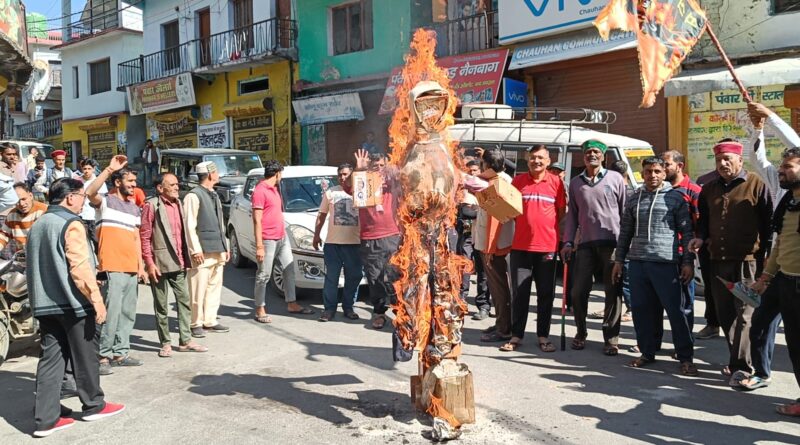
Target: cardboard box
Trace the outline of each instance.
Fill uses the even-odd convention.
[[[382,194],[383,180],[382,173],[370,171],[356,171],[352,173],[353,181],[353,205],[355,208],[370,207],[381,205],[383,201]]]
[[[489,187],[482,191],[475,193],[480,207],[484,209],[488,214],[502,222],[512,219],[522,214],[522,194],[510,183],[495,176],[490,182]]]

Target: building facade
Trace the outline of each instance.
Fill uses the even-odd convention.
[[[144,13],[144,47],[142,53],[119,63],[119,85],[124,88],[131,107],[130,114],[146,120],[146,135],[162,148],[213,147],[227,147],[257,152],[262,159],[276,159],[286,162],[290,161],[295,143],[291,119],[291,84],[297,53],[295,42],[296,29],[290,1],[231,0],[226,2],[203,0],[188,3],[178,0],[142,1]]]
[[[22,89],[28,81],[33,67],[29,54],[27,39],[27,30],[24,4],[18,0],[8,0],[0,4],[0,57],[2,61],[0,65],[0,102],[3,108],[0,114],[0,131],[3,138],[11,136],[13,125],[11,114],[21,108],[21,103],[18,99]]]
[[[793,125],[796,131],[800,129],[800,35],[790,31],[800,19],[800,2],[779,0],[702,0],[701,5],[705,10],[711,26],[753,100],[764,103]],[[749,122],[746,111],[746,103],[723,64],[721,54],[706,35],[698,43],[683,65],[682,72],[666,84],[664,94],[670,98],[670,134],[674,136],[675,146],[686,153],[689,169],[695,176],[714,169],[714,158],[710,148],[722,138],[735,137],[747,143]],[[776,165],[784,148],[778,139],[767,131],[765,143],[768,156]],[[731,20],[728,11],[736,11],[735,20]]]
[[[121,62],[142,53],[142,12],[138,4],[112,0],[89,0],[79,18],[64,26],[62,34],[62,44],[53,48],[60,50],[62,62],[62,134],[63,146],[68,154],[68,161],[74,166],[81,157],[95,158],[101,165],[106,165],[115,154],[125,154],[133,160],[144,146],[145,122],[143,118],[129,115],[126,95],[118,89],[117,65]]]

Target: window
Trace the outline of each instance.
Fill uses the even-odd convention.
[[[78,66],[73,66],[72,69],[72,80],[73,98],[79,98],[79,77]]]
[[[89,63],[90,89],[90,94],[94,95],[99,93],[106,92],[111,90],[111,83],[110,62],[109,58],[98,62]]]
[[[164,51],[163,54],[164,59],[163,62],[165,70],[173,70],[181,66],[180,55],[180,43],[178,21],[176,20],[162,25],[162,41]]]
[[[238,84],[239,95],[247,94],[256,92],[267,91],[269,88],[269,81],[267,77],[264,77],[255,79],[239,81]]]
[[[373,48],[372,11],[372,0],[361,0],[357,2],[337,7],[331,9],[331,38],[334,55],[361,51]]]
[[[800,0],[772,0],[772,13],[777,14],[795,12],[800,12]]]

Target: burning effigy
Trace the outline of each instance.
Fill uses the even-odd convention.
[[[412,397],[417,405],[433,417],[433,437],[439,441],[459,437],[461,424],[475,422],[472,395],[472,376],[466,365],[457,361],[460,354],[463,320],[468,307],[459,294],[463,271],[473,266],[468,259],[448,251],[447,232],[455,223],[462,164],[456,145],[448,136],[446,129],[452,122],[457,103],[456,95],[449,87],[447,72],[435,64],[435,32],[417,29],[402,72],[403,82],[397,89],[398,105],[389,128],[391,151],[390,163],[398,169],[401,189],[397,215],[401,232],[400,248],[390,261],[400,275],[394,284],[398,300],[393,304],[396,347],[405,352],[409,360],[414,350],[418,352],[419,374],[412,377]]]

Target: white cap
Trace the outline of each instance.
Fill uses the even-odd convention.
[[[217,171],[216,165],[211,161],[204,161],[196,164],[195,169],[195,173],[200,174],[207,174],[212,173]]]

